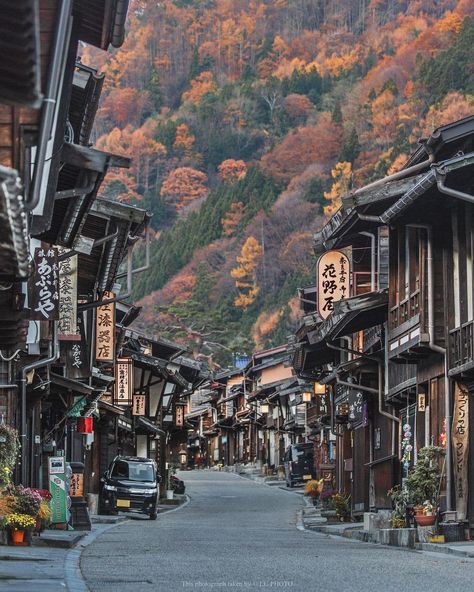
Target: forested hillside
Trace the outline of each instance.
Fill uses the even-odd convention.
[[[153,212],[152,270],[137,279],[136,298],[145,308],[141,323],[146,332],[191,342],[196,354],[220,365],[230,363],[232,352],[245,352],[284,341],[297,322],[296,287],[313,283],[312,235],[338,206],[341,195],[352,188],[399,168],[420,137],[438,125],[474,113],[474,0],[132,0],[126,42],[113,54],[90,56],[91,48],[83,47],[82,62],[101,63],[107,76],[96,127],[97,145],[106,150],[132,155],[132,169],[109,175],[105,196],[140,204]]]

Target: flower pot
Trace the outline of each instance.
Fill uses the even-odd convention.
[[[166,499],[170,500],[174,499],[174,491],[172,490],[166,490]]]
[[[19,545],[23,544],[24,540],[25,532],[23,529],[13,529],[11,532],[11,536],[13,545]]]
[[[436,516],[434,515],[430,516],[424,515],[418,515],[418,513],[415,517],[416,523],[417,521],[418,526],[431,526],[435,524],[436,520]]]

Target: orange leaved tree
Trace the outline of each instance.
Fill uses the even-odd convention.
[[[161,189],[161,196],[174,204],[177,210],[181,210],[188,206],[193,202],[206,196],[208,189],[206,185],[208,179],[206,174],[190,167],[179,167],[171,172],[165,180]]]
[[[340,207],[342,196],[348,193],[350,187],[352,175],[352,165],[348,162],[338,162],[332,170],[331,174],[334,180],[333,184],[330,191],[323,194],[325,198],[331,203],[324,207],[324,213],[327,215],[332,215]]]
[[[246,164],[243,160],[227,159],[222,162],[218,167],[219,175],[222,180],[226,182],[230,182],[242,179],[246,176],[247,168]]]
[[[263,256],[263,247],[255,237],[251,236],[247,238],[241,250],[241,254],[236,259],[238,266],[230,271],[230,275],[236,280],[235,285],[239,292],[234,302],[235,306],[245,309],[254,302],[260,290],[257,284],[257,271],[258,265]]]

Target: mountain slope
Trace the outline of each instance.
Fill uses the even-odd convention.
[[[125,46],[107,57],[103,67],[108,77],[97,120],[97,143],[105,149],[133,155],[132,169],[109,176],[105,196],[139,203],[152,211],[156,237],[152,244],[152,270],[137,280],[136,297],[144,306],[142,329],[191,342],[195,353],[221,365],[229,362],[233,353],[283,342],[297,321],[296,287],[313,282],[312,234],[338,206],[342,193],[398,168],[421,136],[436,126],[473,112],[474,76],[473,72],[474,0],[184,0],[133,0]],[[98,63],[90,48],[83,48],[83,62]],[[114,128],[105,136],[101,130]]]

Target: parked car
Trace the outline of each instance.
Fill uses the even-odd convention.
[[[129,511],[147,514],[151,520],[155,520],[157,516],[157,507],[160,479],[157,473],[155,461],[147,458],[139,457],[122,456],[114,459],[101,480],[102,484],[99,499],[99,512],[104,513],[116,513],[120,511]]]
[[[310,443],[291,444],[286,450],[284,460],[286,487],[292,487],[299,483],[303,483],[309,480],[316,478],[314,467],[313,444]]]
[[[174,475],[173,474],[170,478],[170,484],[173,491],[177,494],[184,494],[185,492],[185,486],[184,481],[180,479]]]

